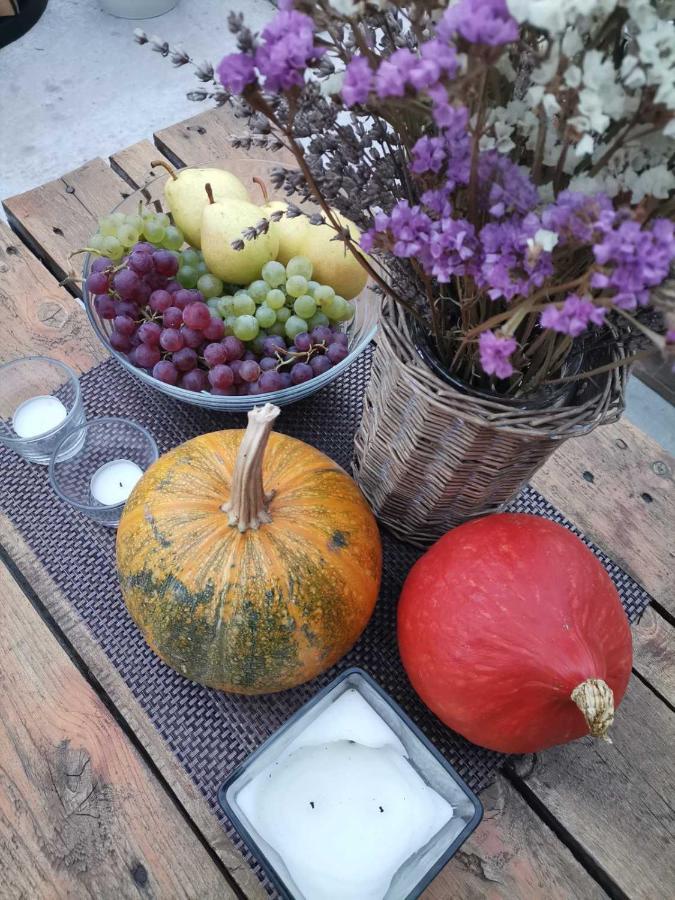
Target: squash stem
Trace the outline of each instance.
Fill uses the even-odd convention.
[[[585,717],[590,733],[593,737],[600,737],[611,744],[611,739],[607,736],[607,732],[614,719],[614,699],[612,690],[603,679],[590,678],[578,685],[571,693],[571,698]]]
[[[250,529],[256,530],[263,524],[271,522],[271,517],[267,509],[274,493],[265,494],[262,473],[265,449],[276,418],[281,411],[278,407],[268,402],[263,407],[256,407],[248,412],[248,424],[239,448],[233,472],[230,499],[222,505],[221,510],[228,514],[229,525],[238,527],[239,531],[243,533]]]

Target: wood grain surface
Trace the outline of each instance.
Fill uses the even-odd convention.
[[[565,442],[535,475],[531,484],[631,575],[666,609],[675,615],[675,543],[673,536],[675,501],[675,460],[658,444],[624,418],[617,423],[600,427],[588,435]]]
[[[133,746],[35,611],[4,565],[0,564],[0,743],[0,854],[2,878],[0,893],[5,897],[47,898],[56,897],[158,897],[225,898],[236,897],[224,875]]]
[[[533,765],[529,759],[521,760],[517,767],[523,786],[585,851],[616,888],[617,895],[642,900],[664,900],[675,896],[675,852],[675,717],[665,704],[642,682],[633,677],[610,732],[612,743],[587,738],[537,754]]]
[[[0,342],[0,362],[30,355],[46,355],[63,361],[79,372],[85,372],[108,355],[93,332],[80,303],[59,284],[54,277],[5,224],[0,221],[0,304],[2,308],[3,338]]]
[[[132,190],[102,159],[94,159],[77,169],[38,188],[7,199],[3,203],[10,225],[59,280],[63,279],[75,269],[81,270],[81,262],[69,258],[72,251],[85,247],[88,239],[95,231],[98,217],[111,211]],[[77,293],[77,287],[69,284],[69,289]]]
[[[112,664],[100,646],[94,639],[67,599],[46,571],[37,557],[7,517],[0,513],[1,550],[7,555],[29,585],[34,595],[34,602],[41,605],[72,650],[89,672],[150,757],[179,804],[189,816],[194,827],[220,860],[242,892],[250,900],[265,900],[267,896],[258,879],[233,845],[184,768],[160,735],[124,680]],[[2,854],[0,850],[0,871]]]
[[[480,794],[485,810],[483,822],[422,896],[426,900],[540,900],[571,900],[575,898],[593,900],[607,896],[558,838],[541,820],[503,776],[498,774],[495,784]]]

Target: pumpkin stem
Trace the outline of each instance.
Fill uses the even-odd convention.
[[[269,402],[261,407],[254,407],[248,414],[248,424],[239,448],[233,472],[230,499],[222,505],[221,510],[227,513],[230,526],[237,526],[242,533],[250,529],[258,529],[261,524],[269,523],[271,518],[267,507],[274,494],[264,492],[262,472],[264,454],[274,422],[281,410]]]
[[[611,739],[607,736],[607,732],[614,719],[614,699],[612,690],[603,679],[590,678],[578,685],[571,693],[571,698],[585,717],[591,735],[611,743]]]

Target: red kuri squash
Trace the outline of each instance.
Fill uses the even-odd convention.
[[[474,743],[502,752],[521,753],[538,751],[589,734],[604,737],[627,687],[632,661],[631,632],[615,587],[600,562],[571,531],[547,519],[520,514],[497,514],[459,526],[440,539],[414,566],[405,582],[398,609],[398,638],[402,659],[410,680],[423,701],[444,723]]]

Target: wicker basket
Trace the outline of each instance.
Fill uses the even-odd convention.
[[[433,373],[416,351],[404,317],[392,302],[385,302],[371,376],[364,400],[364,414],[355,439],[354,475],[377,517],[401,539],[424,546],[467,519],[499,510],[511,499],[564,440],[587,433],[602,423],[615,421],[622,413],[626,371],[623,367],[581,382],[572,406],[563,399],[544,408],[530,409],[511,405],[452,387]]]

